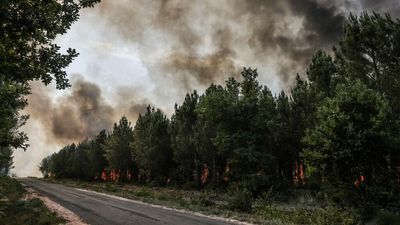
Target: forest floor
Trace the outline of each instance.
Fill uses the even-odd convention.
[[[12,178],[4,176],[0,176],[0,225],[52,225],[61,224],[67,222],[62,218],[61,218],[55,213],[49,210],[45,205],[41,199],[31,193],[26,191],[20,183],[16,180]]]
[[[207,215],[223,217],[258,224],[305,224],[328,225],[340,224],[347,225],[357,224],[382,225],[398,224],[400,220],[399,216],[384,214],[378,214],[373,220],[366,223],[363,219],[362,213],[356,209],[337,207],[333,205],[321,204],[321,202],[306,194],[301,194],[298,198],[280,202],[272,202],[265,198],[258,198],[251,201],[250,208],[240,208],[250,200],[240,196],[235,196],[235,193],[212,190],[213,189],[197,190],[184,190],[171,187],[152,187],[133,184],[106,182],[87,182],[75,180],[65,179],[56,180],[52,179],[45,179],[45,181],[63,184],[72,187],[104,193],[166,207],[200,213]]]

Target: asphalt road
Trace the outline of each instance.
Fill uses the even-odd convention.
[[[114,198],[111,196],[107,196],[93,192],[89,192],[73,188],[58,184],[49,183],[33,179],[26,179],[19,179],[24,184],[32,188],[41,194],[46,196],[59,204],[75,213],[87,223],[94,225],[158,225],[162,224],[179,225],[224,225],[233,224],[227,222],[190,214],[152,206],[122,199]]]

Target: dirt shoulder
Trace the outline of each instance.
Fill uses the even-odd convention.
[[[68,225],[89,225],[81,220],[76,214],[57,203],[53,201],[47,197],[40,194],[41,193],[35,192],[32,188],[24,187],[27,192],[26,198],[29,199],[37,199],[41,200],[48,209],[59,217],[65,220],[65,224]]]

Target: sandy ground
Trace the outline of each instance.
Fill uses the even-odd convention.
[[[50,211],[54,212],[60,217],[66,220],[66,225],[90,225],[88,224],[83,222],[76,214],[69,210],[63,207],[59,204],[51,200],[47,197],[40,194],[36,192],[31,188],[24,188],[26,189],[28,193],[25,198],[28,199],[36,198],[41,200],[46,206]]]

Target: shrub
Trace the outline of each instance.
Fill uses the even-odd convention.
[[[198,202],[200,205],[208,207],[211,206],[215,205],[215,202],[208,197],[204,196],[200,196],[197,200],[198,200]]]
[[[228,205],[229,209],[236,211],[243,212],[251,212],[252,210],[252,193],[246,189],[235,189],[237,190],[230,191],[229,193],[230,199],[229,197]]]
[[[291,223],[298,224],[328,225],[356,225],[361,224],[361,215],[357,211],[349,209],[345,210],[337,207],[332,206],[323,208],[310,209],[302,208],[293,209],[279,208],[275,206],[271,205],[266,205],[262,208],[259,204],[256,209],[256,214],[257,214],[266,219],[273,220],[278,220],[285,224]]]
[[[142,188],[134,194],[138,197],[147,197],[151,196],[151,193],[149,189],[145,187]]]
[[[377,223],[379,225],[389,225],[400,224],[400,215],[396,215],[392,213],[386,212],[382,212],[378,214],[378,218]]]

